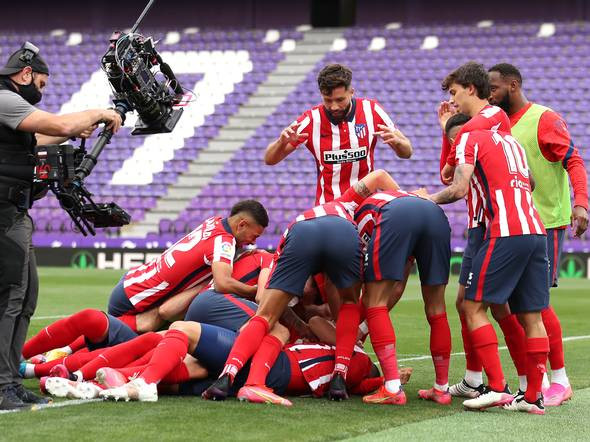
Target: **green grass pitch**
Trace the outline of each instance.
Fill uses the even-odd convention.
[[[415,368],[406,390],[409,400],[405,407],[363,405],[358,396],[344,403],[332,403],[322,399],[296,398],[291,409],[240,403],[234,400],[218,403],[205,402],[198,398],[161,397],[157,404],[96,402],[57,408],[0,415],[0,441],[41,440],[100,440],[123,441],[176,440],[326,440],[355,438],[369,440],[588,440],[588,423],[590,419],[590,325],[587,318],[590,308],[590,281],[582,279],[561,280],[559,288],[552,291],[552,303],[558,313],[566,337],[580,337],[565,341],[567,371],[574,388],[574,398],[567,404],[558,408],[549,408],[544,417],[493,410],[482,413],[463,412],[460,400],[454,400],[452,406],[444,407],[417,399],[417,389],[431,386],[433,371],[430,359],[418,357],[428,355],[429,329],[425,318],[417,278],[412,278],[402,299],[392,314],[398,340],[398,354],[401,364]],[[121,271],[80,270],[56,268],[41,268],[40,273],[41,287],[38,307],[30,329],[32,335],[60,315],[70,314],[87,307],[104,308],[111,290],[121,275]],[[447,289],[447,304],[453,337],[453,353],[462,352],[459,323],[454,307],[457,284],[452,282]],[[464,367],[462,355],[453,355],[451,361],[451,382],[460,380]],[[517,387],[517,378],[507,353],[505,349],[501,353],[507,378],[513,387]],[[28,387],[37,388],[37,381],[25,381]]]

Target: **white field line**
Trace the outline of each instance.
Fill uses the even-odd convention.
[[[36,316],[31,318],[31,320],[39,320],[56,319],[60,319],[68,316],[70,315],[54,315],[52,316]]]
[[[46,409],[67,407],[68,406],[78,405],[95,402],[102,402],[104,399],[79,399],[77,400],[71,400],[54,403],[51,404],[35,405],[30,409],[18,410],[0,410],[0,414],[12,413],[24,411],[37,411]]]
[[[423,360],[430,360],[432,355],[421,355],[423,356],[418,356],[398,359],[398,362],[414,361]],[[583,335],[581,336],[572,336],[563,338],[563,342],[582,340],[590,339],[590,335]],[[451,353],[450,357],[455,356],[463,356],[466,354],[463,352],[458,352],[456,353]],[[498,350],[507,350],[507,346],[501,346]],[[375,355],[375,352],[367,352],[368,354]],[[380,363],[377,360],[376,364]]]

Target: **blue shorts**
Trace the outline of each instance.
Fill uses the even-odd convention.
[[[107,313],[108,323],[108,336],[101,343],[93,343],[85,339],[87,348],[91,351],[101,348],[111,347],[131,340],[139,335],[130,328],[130,327],[115,317]]]
[[[184,319],[186,321],[194,321],[203,324],[208,324],[224,328],[235,332],[254,315],[258,307],[256,303],[231,294],[222,294],[213,290],[208,290],[195,297],[189,307]]]
[[[181,384],[179,393],[183,395],[199,395],[210,386],[221,372],[237,336],[236,332],[207,324],[201,324],[201,335],[196,348],[192,355],[200,361],[209,371],[209,379],[193,381]],[[285,394],[291,375],[290,363],[286,354],[281,352],[266,378],[266,385],[271,388],[278,394]],[[236,376],[229,394],[235,396],[240,388],[245,384],[250,368],[250,361]]]
[[[547,252],[549,263],[550,287],[557,287],[559,274],[560,262],[562,247],[565,235],[565,229],[554,228],[552,229],[546,229],[547,233]]]
[[[486,239],[473,259],[472,271],[466,285],[465,299],[494,304],[503,304],[508,302],[513,313],[541,311],[546,308],[549,302],[549,283],[548,264],[545,235],[521,235],[515,236]]]
[[[485,231],[486,231],[484,226],[479,226],[477,227],[468,229],[467,234],[467,244],[463,253],[459,278],[459,284],[466,286],[468,278],[471,271],[473,258],[481,246],[484,239]]]
[[[124,279],[125,275],[123,275],[120,280],[114,288],[110,296],[108,304],[108,313],[114,316],[121,316],[127,314],[131,314],[135,311],[135,307],[131,303],[125,293],[124,288]]]
[[[361,248],[357,229],[349,220],[336,216],[324,216],[318,218],[297,222],[292,226],[287,235],[283,249],[275,265],[267,287],[271,289],[278,289],[295,296],[302,297],[306,281],[311,275],[322,272],[327,274],[337,288],[348,288],[360,281],[361,259]]]
[[[451,253],[450,246],[450,227],[446,216],[441,208],[430,201],[413,197],[404,197],[393,200],[382,207],[367,250],[367,266],[365,276],[365,281],[395,280],[399,281],[404,279],[404,269],[409,257],[414,256],[417,262],[421,284],[426,285],[439,285],[448,283]]]

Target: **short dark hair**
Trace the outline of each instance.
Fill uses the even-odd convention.
[[[448,91],[453,83],[459,84],[463,87],[474,86],[477,92],[477,96],[481,99],[487,99],[490,95],[490,86],[488,73],[483,65],[473,61],[471,61],[461,66],[446,76],[441,85],[441,86],[444,91]]]
[[[265,228],[268,226],[269,220],[268,214],[266,210],[263,205],[259,202],[255,200],[250,199],[240,201],[233,206],[230,213],[230,216],[233,216],[241,212],[245,212],[249,214],[256,222],[256,223]]]
[[[445,125],[445,134],[449,135],[448,134],[452,128],[458,126],[463,125],[468,122],[471,118],[471,117],[465,114],[459,113],[457,113],[450,117],[447,121]]]
[[[507,63],[500,63],[491,67],[487,72],[493,72],[491,71],[497,72],[504,78],[512,77],[512,78],[516,79],[519,85],[522,86],[523,81],[522,76],[520,72],[517,67],[511,64]]]
[[[352,71],[346,66],[339,64],[329,64],[322,69],[318,75],[317,82],[318,80],[318,86],[321,93],[329,96],[335,88],[342,87],[349,88],[352,80]]]

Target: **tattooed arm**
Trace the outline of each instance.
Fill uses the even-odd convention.
[[[395,190],[400,189],[399,185],[395,181],[387,172],[381,169],[379,169],[372,172],[356,183],[354,186],[355,191],[364,198],[366,198],[379,189],[382,190]]]
[[[452,184],[448,187],[437,193],[430,196],[431,200],[438,204],[446,204],[454,202],[466,196],[469,188],[469,184],[474,170],[474,166],[470,164],[461,164],[456,167]]]

